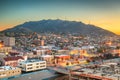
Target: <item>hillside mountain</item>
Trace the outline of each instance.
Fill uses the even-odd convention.
[[[69,33],[78,33],[84,35],[101,35],[105,36],[103,35],[108,36],[115,35],[115,34],[107,30],[105,30],[99,27],[93,25],[85,24],[81,22],[71,21],[62,20],[56,19],[58,20],[50,20],[52,19],[47,20],[35,21],[26,22],[23,24],[16,26],[13,28],[2,31],[6,33],[7,32],[11,33],[10,32],[20,33],[21,32],[25,33],[34,32],[40,33],[43,32],[53,32],[60,33],[58,32]]]

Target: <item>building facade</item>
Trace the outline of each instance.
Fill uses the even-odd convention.
[[[16,67],[6,66],[1,66],[0,69],[0,78],[6,78],[19,75],[21,74],[21,69]]]
[[[0,52],[4,53],[9,52],[13,51],[12,50],[12,47],[1,47],[0,50]]]
[[[34,60],[29,60],[21,62],[19,62],[18,67],[22,69],[22,71],[28,72],[29,71],[33,71],[43,69],[47,68],[46,67],[46,61],[42,61],[37,59],[32,59]]]
[[[4,37],[3,39],[5,47],[6,46],[15,46],[15,38],[13,37]]]
[[[9,66],[7,65],[15,67],[18,66],[18,62],[24,61],[24,58],[21,56],[9,56],[7,57],[6,57],[1,60],[4,66]]]

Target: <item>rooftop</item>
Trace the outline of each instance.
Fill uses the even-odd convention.
[[[21,56],[15,56],[17,57],[11,56],[10,58],[10,56],[3,59],[6,61],[12,61],[22,59],[24,60],[25,59]]]
[[[38,59],[32,59],[30,60],[23,61],[20,63],[29,63],[40,62],[44,62],[46,61],[42,61]]]
[[[0,69],[0,71],[12,70],[16,69],[16,67],[6,66],[1,66]]]

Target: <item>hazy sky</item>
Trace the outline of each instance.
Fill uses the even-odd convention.
[[[5,28],[13,27],[16,25],[21,24],[27,21],[36,21],[44,19],[58,19],[56,18],[62,19],[73,20],[77,21],[81,21],[88,24],[89,23],[99,26],[103,28],[114,32],[118,34],[120,34],[120,0],[0,0],[0,30],[7,29]]]

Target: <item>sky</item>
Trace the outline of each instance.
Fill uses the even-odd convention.
[[[0,0],[0,29],[1,31],[8,28],[11,28],[17,25],[22,24],[25,22],[32,21],[37,21],[45,19],[60,19],[74,21],[79,21],[83,22],[87,24],[92,24],[101,27],[101,28],[109,30],[117,34],[120,34],[120,0]]]

